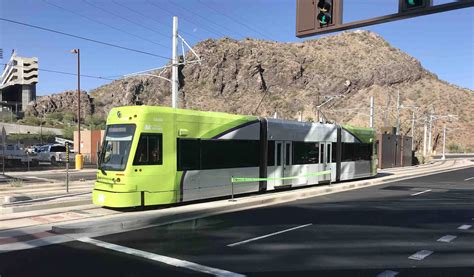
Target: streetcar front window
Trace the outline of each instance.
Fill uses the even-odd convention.
[[[106,130],[104,144],[101,151],[99,168],[102,170],[121,171],[125,170],[126,165],[129,156],[134,133],[136,127],[132,124],[119,124],[115,125],[109,125]]]

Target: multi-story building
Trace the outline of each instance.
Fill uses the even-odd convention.
[[[38,81],[38,58],[34,57],[30,58],[22,57],[17,56],[15,51],[13,51],[10,59],[4,67],[3,71],[0,77],[0,106],[2,111],[9,110],[17,114],[22,113],[28,104],[28,103],[36,99],[36,85]]]

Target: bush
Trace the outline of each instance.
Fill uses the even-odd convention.
[[[450,153],[457,153],[461,152],[461,148],[460,145],[459,145],[455,143],[452,143],[448,145],[447,148]]]
[[[90,115],[86,117],[85,121],[85,125],[87,125],[90,130],[96,130],[105,129],[105,120],[99,116],[95,115]]]
[[[53,112],[55,113],[51,113],[45,114],[45,117],[48,119],[58,121],[62,121],[64,116],[64,114],[60,112]]]
[[[74,123],[75,121],[76,115],[72,112],[66,112],[63,116],[63,122],[68,123]]]
[[[63,136],[66,140],[67,139],[73,140],[74,130],[75,132],[76,128],[75,126],[67,126],[63,127]]]
[[[39,126],[43,123],[42,122],[41,118],[37,117],[27,116],[19,121],[19,123],[21,123],[27,125]]]

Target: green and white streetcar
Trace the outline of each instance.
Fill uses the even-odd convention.
[[[110,111],[101,153],[99,159],[99,169],[93,193],[93,202],[98,205],[109,207],[131,207],[169,204],[256,192],[263,192],[277,189],[330,183],[376,176],[375,130],[334,124],[311,123],[260,117],[177,109],[153,106],[129,106],[115,108]]]

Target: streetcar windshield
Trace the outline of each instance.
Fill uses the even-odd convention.
[[[125,170],[126,164],[127,163],[134,134],[136,126],[132,124],[119,124],[115,125],[109,125],[106,130],[104,142],[101,152],[100,156],[100,160],[99,169],[104,170],[121,171]]]

